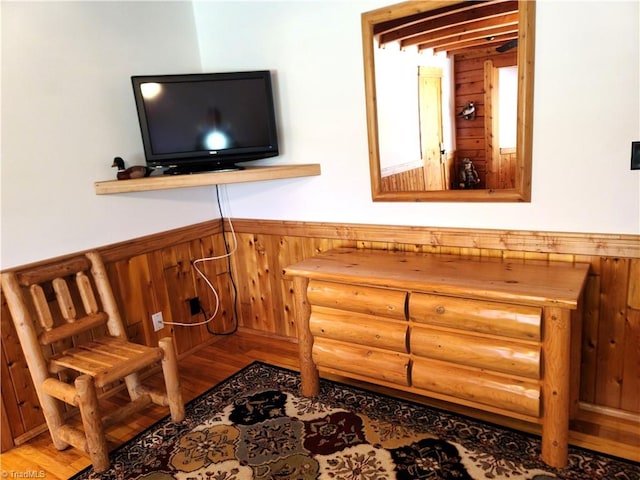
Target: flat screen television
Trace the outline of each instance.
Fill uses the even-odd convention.
[[[132,76],[132,83],[147,165],[153,168],[164,168],[166,174],[185,174],[199,172],[243,168],[236,163],[277,156],[279,154],[277,129],[270,71],[250,71],[245,72],[211,73],[176,75]]]

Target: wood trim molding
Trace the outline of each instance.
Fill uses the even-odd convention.
[[[529,252],[617,257],[640,258],[640,235],[549,232],[431,227],[292,221],[232,218],[235,231],[239,233],[265,234],[372,242],[380,242],[478,249],[494,249]],[[97,248],[106,263],[122,260],[154,250],[223,232],[220,218],[206,221]],[[13,268],[9,270],[51,263],[82,252],[74,252],[67,255]]]
[[[362,241],[397,243],[450,247],[482,249],[497,249],[543,253],[640,258],[640,235],[548,232],[430,227],[312,222],[247,219],[232,219],[235,231],[241,233],[268,234]]]

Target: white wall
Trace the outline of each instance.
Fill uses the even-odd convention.
[[[272,219],[484,228],[613,233],[640,233],[640,171],[630,171],[631,141],[640,140],[640,73],[639,3],[635,1],[544,1],[538,1],[534,117],[533,201],[527,204],[373,203],[370,196],[361,50],[360,13],[389,2],[312,2],[197,2],[194,6],[204,70],[268,68],[276,70],[284,152],[279,161],[291,163],[320,162],[323,168],[321,177],[267,183],[229,186],[230,208],[234,216]]]
[[[249,69],[274,69],[284,155],[273,162],[322,164],[322,176],[234,185],[225,189],[229,200],[227,215],[250,218],[411,225],[640,234],[640,171],[630,171],[630,141],[640,140],[640,101],[639,2],[588,1],[582,2],[538,2],[534,146],[533,201],[529,204],[372,203],[369,182],[359,13],[390,2],[374,0],[354,2],[329,1],[265,2],[196,2],[166,2],[2,2],[2,151],[1,190],[2,269],[218,217],[213,187],[101,196],[95,196],[92,182],[116,177],[109,165],[116,154],[131,163],[142,163],[143,156],[129,79],[132,74],[191,72]],[[611,36],[616,42],[601,42]]]
[[[498,68],[498,90],[499,100],[498,98],[499,109],[498,118],[500,119],[498,136],[500,148],[516,148],[517,138],[517,106],[518,94],[517,90],[518,82],[518,70],[517,66],[511,66]]]
[[[8,2],[2,1],[2,132],[1,197],[2,268],[13,266],[99,246],[218,217],[212,188],[202,188],[131,194],[96,196],[93,185],[96,180],[115,179],[115,169],[110,168],[114,156],[122,156],[129,164],[143,164],[144,158],[129,76],[136,74],[200,71],[200,61],[191,3],[184,2]]]

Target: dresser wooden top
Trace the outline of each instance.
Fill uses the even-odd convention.
[[[575,309],[588,274],[589,264],[581,263],[535,261],[524,263],[520,261],[495,258],[464,257],[451,255],[366,249],[342,248],[324,253],[287,267],[285,273],[291,276],[299,276],[320,280],[367,285],[469,298],[489,299],[530,305],[551,306]]]

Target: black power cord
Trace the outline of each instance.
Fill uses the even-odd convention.
[[[233,289],[234,298],[233,302],[234,306],[234,311],[233,315],[234,325],[231,331],[225,332],[213,332],[210,327],[210,322],[206,322],[207,330],[210,334],[220,336],[231,335],[237,332],[238,328],[238,290],[233,275],[230,254],[230,250],[226,236],[225,223],[221,205],[219,187],[220,186],[216,185],[216,196],[218,208],[220,215],[222,227],[222,236],[226,254],[228,273]],[[206,321],[207,317],[207,314],[201,304],[200,306],[200,311]]]

